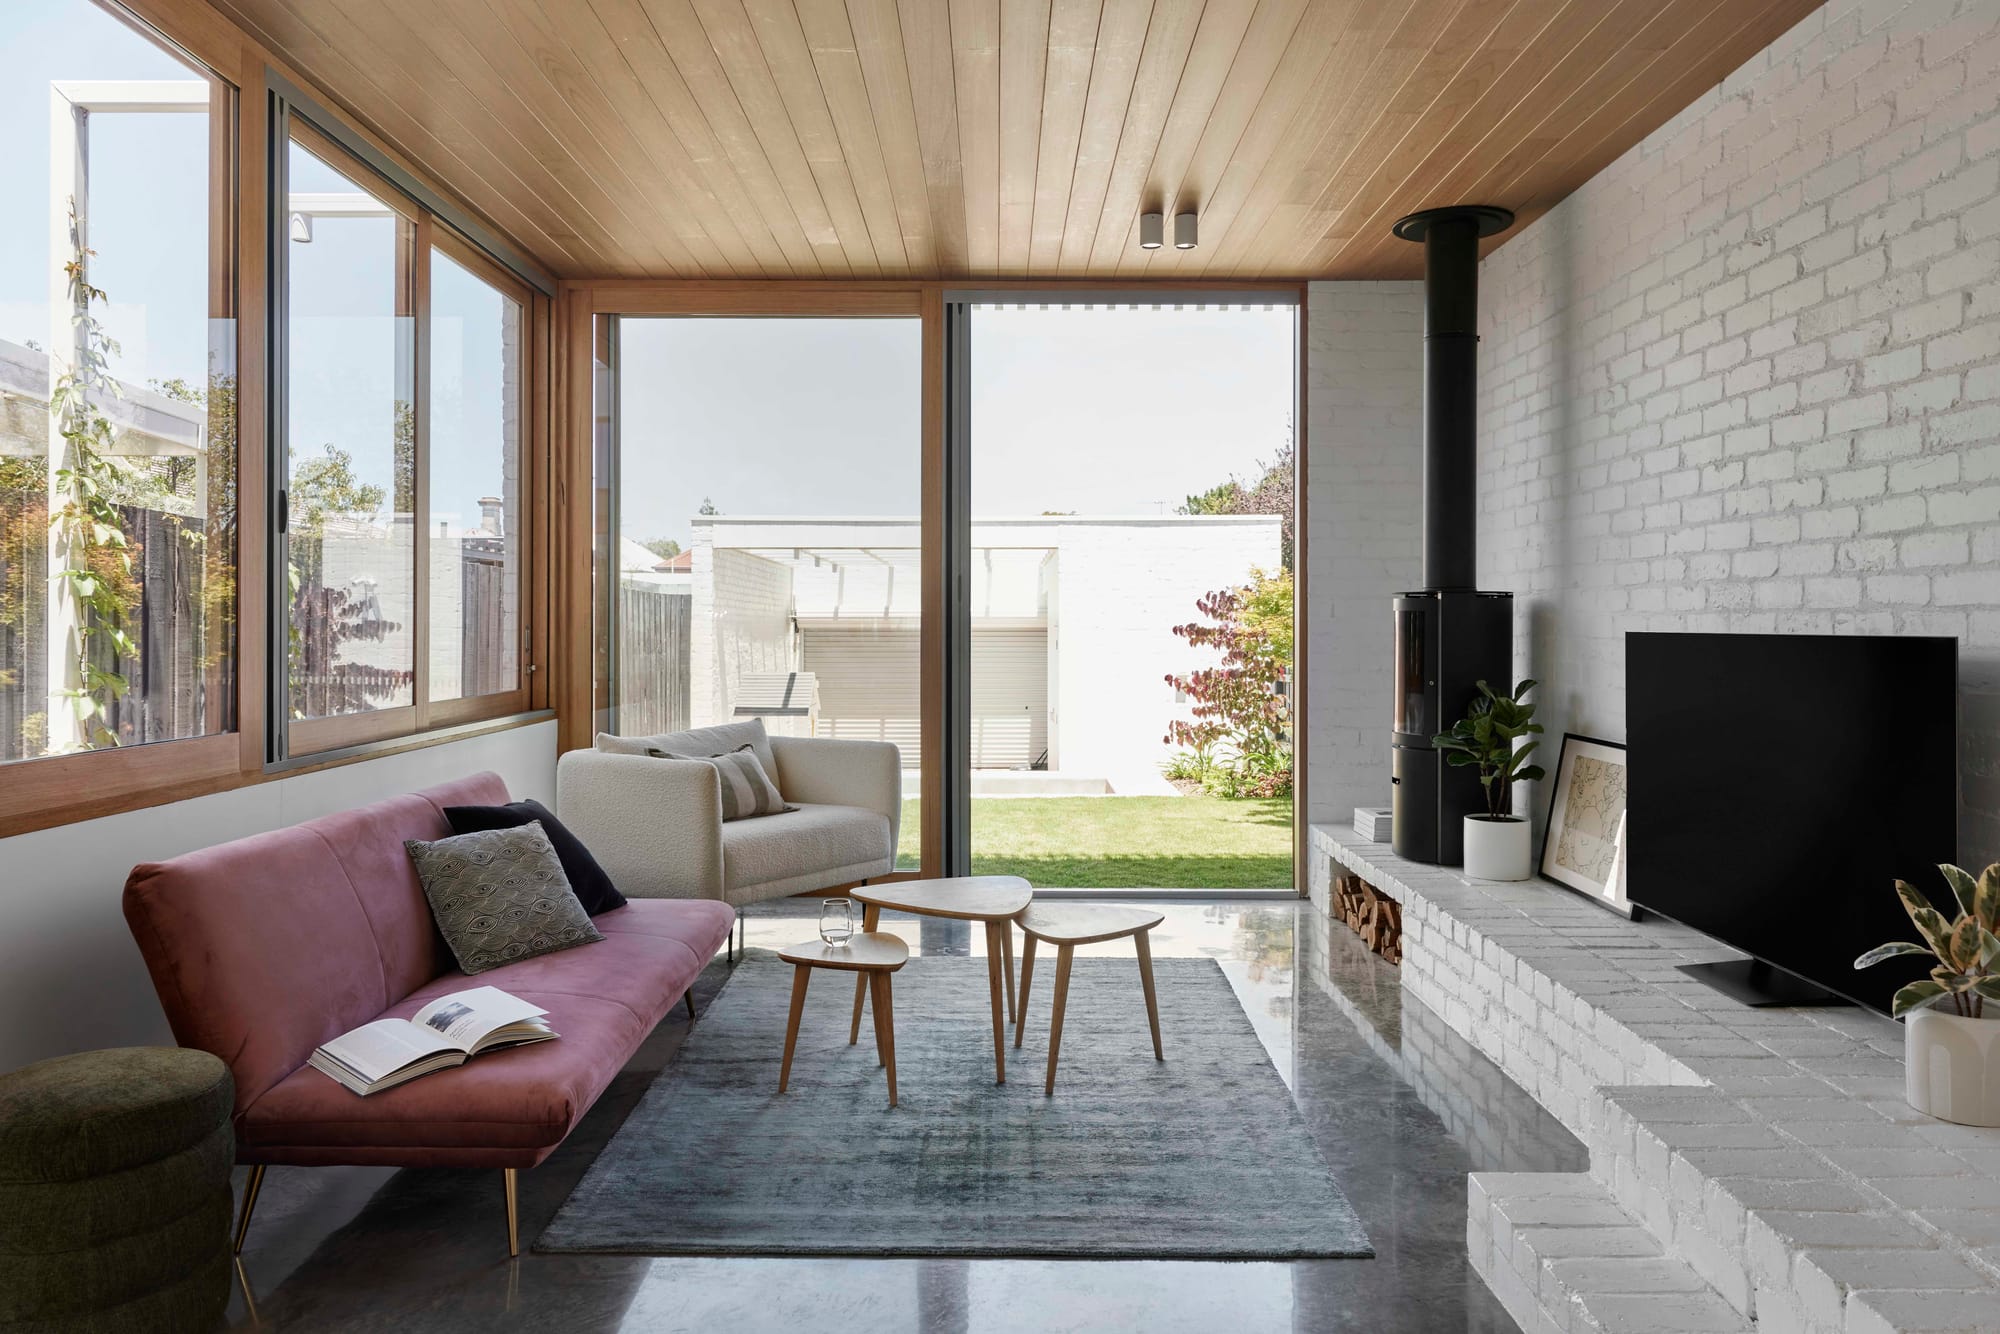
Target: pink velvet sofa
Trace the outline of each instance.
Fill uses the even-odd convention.
[[[402,841],[449,836],[445,806],[505,803],[509,798],[501,778],[485,774],[134,869],[124,890],[124,910],[178,1042],[221,1057],[234,1073],[237,1159],[253,1168],[234,1238],[239,1251],[266,1165],[446,1166],[503,1169],[510,1253],[518,1253],[514,1173],[540,1163],[556,1148],[727,939],[735,914],[724,902],[637,899],[593,919],[605,940],[484,972],[471,979],[459,971],[434,922]],[[359,1097],[305,1064],[318,1044],[377,1017],[406,1017],[440,994],[483,983],[495,986],[546,1007],[561,1040],[495,1053],[372,1096]]]

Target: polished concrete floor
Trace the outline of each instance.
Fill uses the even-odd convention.
[[[1283,1263],[731,1259],[532,1255],[530,1245],[687,1032],[684,1010],[673,1011],[557,1154],[521,1179],[522,1258],[507,1260],[499,1172],[276,1167],[267,1174],[230,1315],[233,1329],[448,1331],[920,1331],[956,1334],[1049,1331],[1504,1331],[1515,1327],[1465,1262],[1465,1174],[1477,1170],[1582,1170],[1584,1148],[1494,1066],[1399,989],[1395,972],[1301,902],[1162,902],[1168,920],[1153,933],[1155,954],[1218,959],[1307,1119],[1321,1152],[1367,1227],[1376,1258]],[[763,906],[749,918],[749,943],[775,948],[815,934],[817,904],[802,900]],[[984,952],[962,924],[887,918],[921,952]],[[727,973],[719,960],[697,985],[697,1005],[707,1003]]]

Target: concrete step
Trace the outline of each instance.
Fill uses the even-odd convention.
[[[1526,1334],[1748,1334],[1756,1328],[1684,1262],[1666,1255],[1656,1238],[1617,1203],[1607,1189],[1585,1174],[1476,1173],[1469,1177],[1467,1244],[1473,1266]]]

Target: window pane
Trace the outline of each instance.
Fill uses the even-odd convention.
[[[430,699],[446,700],[512,691],[518,686],[521,435],[523,309],[517,302],[437,248],[432,250],[430,272],[428,464],[430,541]]]
[[[905,783],[898,865],[919,865],[921,537],[921,334],[917,319],[625,318],[618,334],[617,599],[613,694],[617,731],[633,736],[761,718],[772,734],[890,741],[899,747]]]
[[[215,106],[228,106],[222,85],[100,9],[74,0],[16,0],[0,10],[0,205],[0,761],[198,736],[232,729],[236,545],[234,329],[210,255],[224,249],[211,234]]]
[[[412,704],[414,676],[415,331],[413,313],[414,223],[373,192],[296,140],[290,146],[288,329],[289,532],[287,577],[291,595],[288,643],[290,716],[299,719],[347,715]]]

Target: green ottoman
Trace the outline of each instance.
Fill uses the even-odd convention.
[[[129,1330],[206,1331],[218,1326],[229,1299],[233,1084],[226,1065],[206,1052],[175,1048],[123,1048],[55,1058],[0,1076],[0,1334]]]

